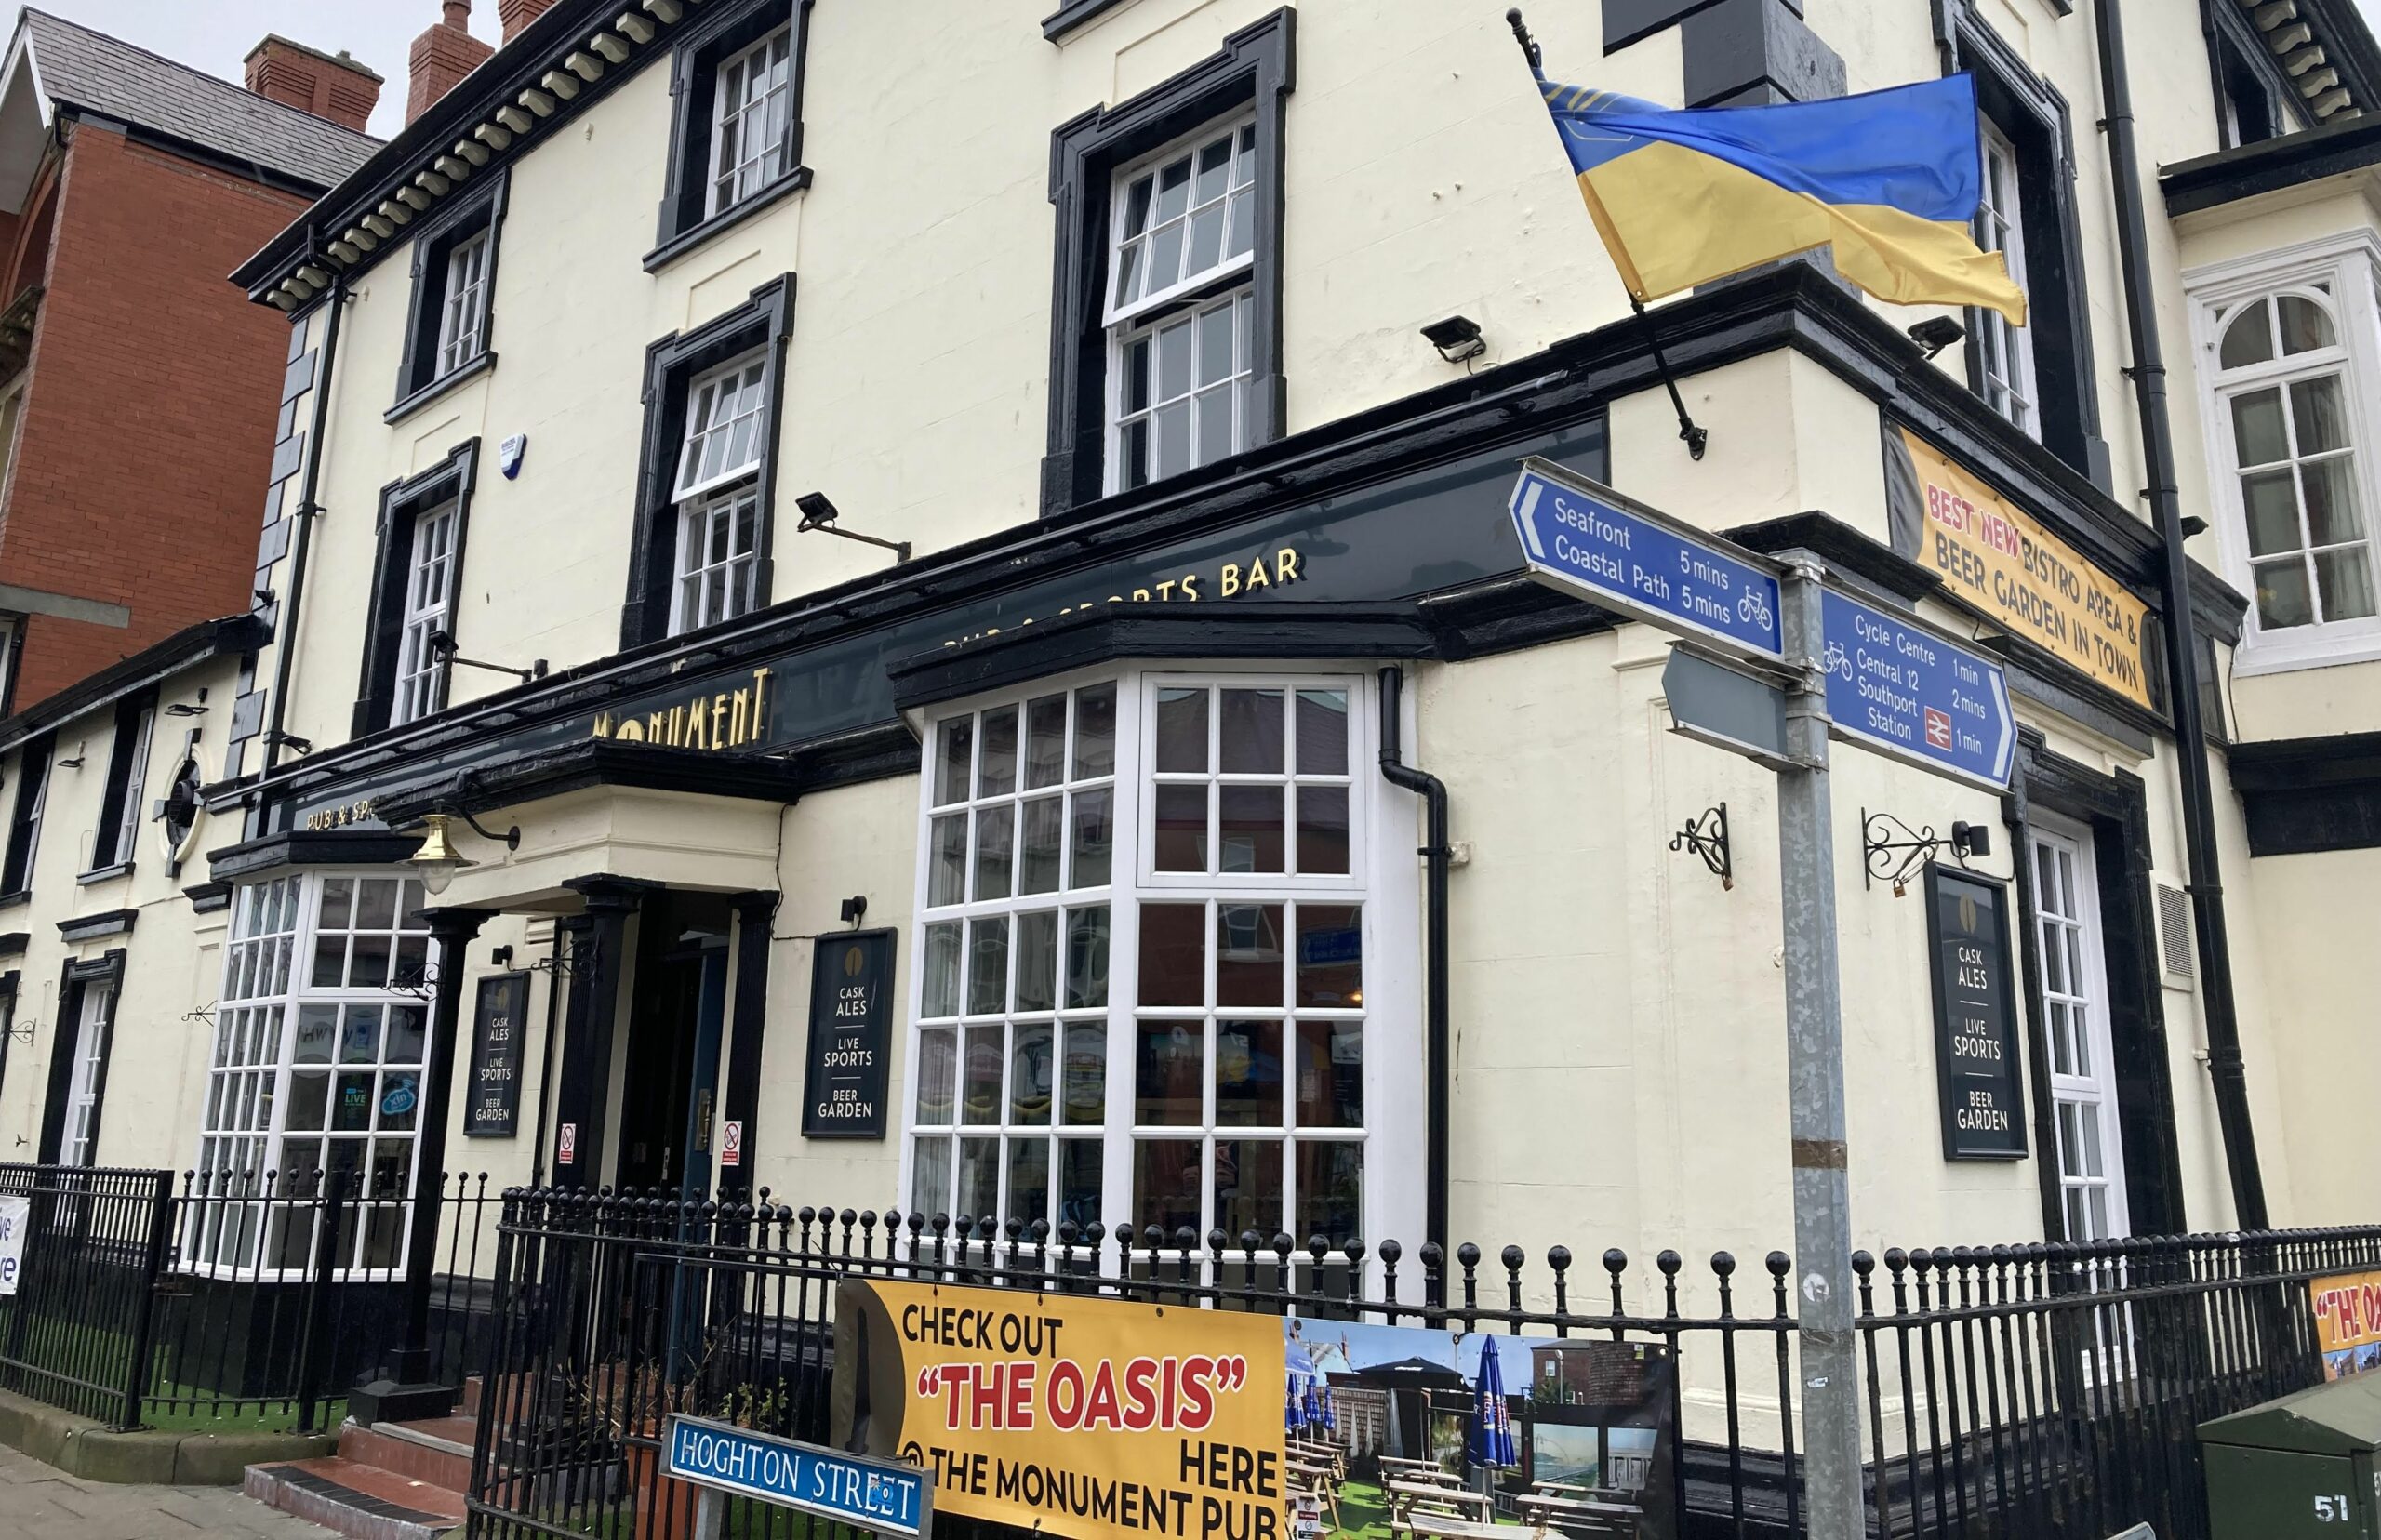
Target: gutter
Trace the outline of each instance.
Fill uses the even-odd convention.
[[[1426,839],[1418,852],[1426,861],[1426,976],[1425,1021],[1428,1106],[1426,1123],[1426,1241],[1438,1247],[1443,1265],[1449,1242],[1451,1055],[1449,963],[1448,875],[1451,858],[1448,791],[1441,778],[1404,763],[1401,745],[1403,670],[1394,665],[1380,669],[1380,725],[1378,763],[1382,776],[1392,785],[1423,797],[1426,813]]]

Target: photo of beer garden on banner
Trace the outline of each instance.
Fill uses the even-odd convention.
[[[1661,1346],[1293,1319],[1284,1320],[1284,1436],[1291,1533],[1301,1540],[1331,1535],[1482,1540],[1492,1532],[1666,1540],[1678,1533],[1673,1506],[1676,1429],[1674,1365]]]

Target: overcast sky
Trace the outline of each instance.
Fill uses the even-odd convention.
[[[441,16],[439,0],[33,0],[36,7],[116,35],[173,60],[237,81],[242,79],[245,57],[269,32],[330,53],[344,49],[385,78],[371,131],[385,138],[402,128],[410,41]],[[472,33],[494,45],[500,37],[496,0],[474,0],[471,20]]]
[[[348,50],[386,80],[370,130],[385,138],[402,127],[408,47],[412,39],[440,17],[438,0],[37,0],[40,7],[124,38],[180,61],[239,81],[246,54],[268,33],[277,33],[327,52]],[[499,35],[496,0],[474,0],[471,30],[493,45]],[[2175,0],[2151,0],[2135,7],[2136,25]],[[2381,0],[2356,0],[2377,30],[2381,32]]]

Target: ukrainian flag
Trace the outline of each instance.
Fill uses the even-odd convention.
[[[1843,98],[1765,106],[1680,110],[1544,80],[1539,83],[1589,207],[1629,291],[1641,303],[1810,248],[1831,246],[1837,271],[1864,290],[1888,301],[1956,303],[1993,310],[2023,325],[2027,302],[1999,254],[1979,250],[1970,232],[1980,197],[1980,144],[1974,79],[1962,75]]]

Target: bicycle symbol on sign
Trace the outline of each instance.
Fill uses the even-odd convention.
[[[1747,591],[1738,598],[1737,610],[1740,620],[1757,626],[1764,631],[1775,628],[1775,616],[1765,595],[1753,591]]]
[[[1822,658],[1822,670],[1829,674],[1839,676],[1848,682],[1854,678],[1853,663],[1846,647],[1841,642],[1830,642],[1826,644]]]

